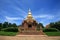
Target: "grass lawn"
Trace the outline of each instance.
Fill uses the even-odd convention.
[[[16,32],[8,32],[0,31],[0,35],[5,36],[14,36],[18,33]],[[51,36],[60,36],[60,32],[45,32],[46,35]]]
[[[60,36],[60,32],[45,32],[46,35],[51,36]]]
[[[8,32],[0,31],[0,35],[5,36],[14,36],[18,33],[16,32]]]

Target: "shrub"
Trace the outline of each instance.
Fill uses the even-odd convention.
[[[10,28],[6,28],[2,29],[2,31],[11,32],[18,32],[18,28],[14,27],[16,28],[12,27],[8,27]]]
[[[40,28],[36,28],[37,31],[40,31]]]
[[[46,29],[47,28],[43,29],[43,32],[55,32],[60,31],[58,29],[54,28],[50,28]]]

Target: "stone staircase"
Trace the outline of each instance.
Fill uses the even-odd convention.
[[[24,35],[44,35],[45,33],[41,31],[37,31],[39,32],[20,32],[17,34]]]

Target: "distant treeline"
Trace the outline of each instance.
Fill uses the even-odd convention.
[[[0,23],[0,31],[13,31],[11,32],[16,31],[18,30],[18,29],[17,25],[15,23],[11,24],[13,23],[3,22],[5,23]]]
[[[17,25],[15,23],[11,24],[13,23],[3,22],[5,23],[0,23],[0,29],[3,28],[13,27],[17,27]]]
[[[52,22],[49,24],[49,28],[55,28],[59,30],[60,30],[60,21],[56,21],[58,22]]]
[[[0,32],[1,30],[6,31],[7,30],[8,31],[12,31],[12,29],[14,33],[14,31],[18,31],[18,25],[15,23],[11,24],[13,23],[3,22],[5,23],[0,23]],[[56,21],[58,22],[52,22],[49,24],[47,25],[49,25],[48,28],[56,28],[54,29],[46,29],[49,30],[53,30],[58,29],[60,32],[60,21]],[[42,23],[40,23],[38,24],[36,29],[39,30],[40,30],[40,27],[45,28]],[[44,30],[45,30],[45,29],[44,28]]]

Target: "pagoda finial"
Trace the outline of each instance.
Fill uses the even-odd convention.
[[[31,11],[29,7],[29,13]]]
[[[32,15],[30,8],[29,7],[28,14],[28,15],[31,14]]]

